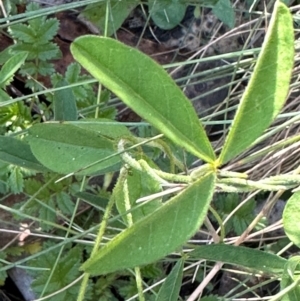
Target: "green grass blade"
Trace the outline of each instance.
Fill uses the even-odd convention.
[[[129,47],[115,40],[108,38],[92,36],[85,36],[76,39],[71,46],[71,51],[75,59],[88,71],[105,86],[115,94],[138,114],[154,126],[174,142],[199,157],[208,162],[213,162],[215,158],[215,154],[204,130],[190,102],[176,85],[169,75],[156,63],[150,58],[139,51]]]
[[[95,256],[89,259],[83,265],[80,269],[93,275],[107,274],[115,271],[151,263],[165,256],[178,248],[198,230],[206,215],[212,197],[215,180],[215,173],[210,173],[200,179],[174,197],[159,209],[131,226],[121,233],[99,250]]]
[[[184,264],[184,260],[180,259],[173,268],[171,272],[163,284],[157,296],[155,301],[176,301],[178,300],[181,287],[183,272]]]
[[[274,10],[265,39],[263,46],[253,73],[239,106],[231,128],[224,145],[219,160],[219,164],[221,165],[238,155],[250,146],[263,132],[269,126],[280,111],[284,103],[288,92],[294,57],[294,47],[293,24],[292,17],[287,7],[278,0],[275,5]]]

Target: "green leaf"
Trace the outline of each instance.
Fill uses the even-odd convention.
[[[196,247],[190,254],[189,252],[190,257],[198,259],[204,259],[214,261],[219,261],[230,264],[244,267],[256,270],[274,274],[282,273],[287,260],[281,257],[262,251],[251,248],[221,244],[216,244],[212,245],[208,245]]]
[[[33,291],[39,295],[43,292],[47,295],[54,293],[57,293],[47,299],[51,301],[55,301],[76,300],[79,290],[80,282],[75,283],[71,286],[67,288],[67,286],[79,277],[79,273],[78,268],[80,264],[81,252],[80,248],[76,247],[67,250],[64,254],[66,254],[60,258],[56,267],[55,265],[57,258],[57,252],[48,252],[38,256],[33,260],[30,261],[30,266],[44,268],[33,272],[34,280],[31,285]],[[47,287],[45,287],[45,283],[49,283]],[[58,293],[59,289],[62,292]],[[48,247],[53,246],[49,244]]]
[[[183,259],[180,259],[176,264],[167,278],[163,284],[157,296],[155,301],[177,301],[179,297],[179,292],[180,292],[183,273],[184,261]]]
[[[35,34],[34,30],[26,25],[22,24],[15,24],[11,26],[10,27],[10,32],[13,38],[16,39],[17,39],[26,43],[34,43],[36,40]]]
[[[93,89],[91,85],[82,85],[80,86],[76,86],[72,87],[72,90],[77,102],[77,105],[80,105],[82,103],[84,108],[86,108],[88,103],[89,103],[95,98]],[[86,75],[80,75],[81,73],[81,66],[76,62],[73,63],[69,65],[68,66],[65,75],[66,80],[69,84],[73,84],[86,79]],[[100,100],[102,103],[103,97],[109,92],[105,91],[102,91]]]
[[[80,65],[76,62],[69,64],[66,71],[65,76],[68,83],[76,83],[78,80],[80,75],[81,69]]]
[[[15,166],[11,169],[10,170],[10,174],[8,180],[8,184],[12,192],[12,193],[17,194],[23,192],[24,182],[22,173],[20,169],[20,167]]]
[[[181,0],[148,0],[148,5],[150,9],[150,14],[152,19],[157,26],[161,28],[166,30],[171,29],[178,25],[183,19],[185,15],[186,8],[186,4]]]
[[[183,147],[195,155],[208,162],[213,162],[215,158],[215,154],[204,130],[198,119],[195,111],[190,102],[179,89],[169,75],[156,63],[150,58],[135,49],[129,47],[113,39],[93,36],[85,36],[77,39],[71,44],[71,51],[75,59],[98,80],[115,94],[138,114],[149,122],[174,142]]]
[[[231,28],[233,28],[235,24],[235,13],[231,3],[230,0],[219,0],[214,6],[212,10],[215,15],[226,25]]]
[[[221,165],[238,155],[250,146],[263,132],[272,122],[279,112],[284,104],[289,88],[289,84],[293,67],[294,53],[294,47],[293,26],[292,17],[287,7],[278,0],[275,5],[273,13],[261,52],[251,78],[239,106],[231,128],[220,155],[219,164]]]
[[[95,256],[89,259],[82,265],[81,270],[89,273],[95,275],[107,274],[119,270],[147,264],[155,261],[165,256],[179,247],[198,230],[206,215],[212,197],[215,180],[215,173],[210,173],[195,182],[171,199],[159,209],[131,226],[121,233],[99,250]]]
[[[87,5],[81,14],[82,16],[90,21],[100,30],[103,35],[105,31],[106,17],[108,13],[108,21],[107,36],[113,35],[121,26],[130,13],[140,2],[139,0],[123,0],[121,1],[117,0],[111,0],[110,3],[109,10],[107,13],[107,3],[105,0],[101,3]]]
[[[56,91],[55,90],[53,98],[54,110],[54,114],[55,120],[60,121],[66,121],[77,120],[77,113],[76,100],[74,96],[71,88],[67,88],[68,82],[67,84],[66,80],[62,79],[56,84],[56,88],[59,87],[66,87],[65,89]]]
[[[5,266],[4,263],[7,255],[6,252],[1,252],[0,255],[0,285],[3,286],[4,286],[5,281],[7,277],[7,275],[6,270],[5,270],[1,268]]]
[[[114,146],[114,141],[106,135],[82,128],[68,124],[37,124],[29,129],[29,143],[34,156],[45,166],[51,170],[59,173],[66,174],[81,170],[78,174],[98,174],[100,171],[105,172],[105,168],[115,168],[120,161],[119,155],[106,160],[106,157],[110,156],[116,153]],[[86,169],[80,170],[101,159],[105,160]]]
[[[6,136],[0,136],[0,160],[10,164],[19,166],[25,168],[32,169],[38,171],[46,172],[48,169],[41,165],[32,153],[28,144],[18,139]]]
[[[16,44],[13,48],[14,51],[19,52],[28,52],[28,60],[40,59],[40,60],[44,61],[52,59],[56,59],[61,57],[61,54],[59,49],[57,45],[49,42],[49,43],[42,45],[35,44],[33,45],[29,43],[24,43]]]
[[[297,246],[300,247],[300,230],[299,226],[300,222],[300,191],[294,193],[287,202],[284,209],[283,214],[283,224],[284,230],[289,239]]]
[[[85,192],[77,192],[73,195],[76,197],[78,197],[85,201],[91,205],[99,209],[100,210],[105,211],[105,207],[107,206],[108,200],[107,198],[97,196],[93,194]]]
[[[26,52],[22,52],[20,53],[19,53],[10,58],[3,66],[0,72],[0,86],[2,89],[6,85],[12,80],[14,75],[21,66],[25,61],[27,57],[28,53]]]
[[[37,31],[36,35],[39,37],[38,42],[40,44],[45,44],[49,41],[53,39],[57,33],[59,28],[59,22],[58,20],[54,18],[49,18],[51,19],[48,19],[40,25]]]
[[[238,235],[241,235],[251,223],[255,216],[253,214],[255,206],[255,201],[252,199],[245,204],[237,210],[236,210],[234,215],[227,221],[225,226],[226,234],[233,231]],[[215,199],[214,205],[215,211],[216,209],[223,221],[230,213],[241,203],[239,194],[228,194],[226,195],[218,194]]]
[[[44,231],[49,231],[54,227],[48,224],[49,222],[55,223],[57,219],[56,212],[56,208],[55,203],[52,197],[48,197],[47,199],[44,199],[42,205],[40,203],[39,206],[38,215],[40,219],[40,225]],[[48,223],[44,223],[43,221],[47,221]]]
[[[10,97],[7,93],[0,89],[0,102],[9,100],[10,98]]]
[[[143,218],[157,209],[162,205],[160,197],[147,203],[142,205],[136,203],[136,200],[142,197],[157,193],[162,191],[160,183],[156,181],[146,173],[132,169],[127,177],[128,192],[130,204],[133,211],[131,211],[132,219],[134,223]],[[114,189],[114,195],[117,208],[119,213],[121,214],[124,221],[127,225],[127,219],[126,215],[125,215],[127,211],[124,200],[125,199],[123,186],[124,182],[122,177],[119,177],[119,180],[116,185]],[[139,205],[139,208],[133,208]]]
[[[299,273],[299,267],[297,270],[297,266],[299,266],[300,261],[300,257],[298,256],[294,256],[290,258],[289,257],[288,261],[285,266],[284,272],[281,278],[280,287],[281,291],[288,288],[290,286],[297,280],[299,284],[299,275],[295,274],[296,269]],[[296,285],[296,286],[292,288],[285,294],[281,300],[282,301],[298,301],[300,298],[300,289],[299,285]]]
[[[0,65],[2,65],[10,59],[13,55],[11,52],[12,52],[12,46],[8,46],[10,47],[6,47],[4,50],[0,52]]]
[[[66,214],[71,215],[74,211],[75,205],[71,198],[69,194],[63,191],[56,194],[56,202],[59,208],[63,214]]]
[[[92,131],[99,135],[101,135],[110,139],[118,140],[122,138],[128,138],[132,137],[132,135],[130,131],[125,126],[120,124],[120,123],[113,121],[109,119],[101,118],[97,118],[99,119],[88,119],[80,120],[80,122],[73,123],[69,123],[74,126],[87,130]],[[66,124],[68,124],[67,121]]]

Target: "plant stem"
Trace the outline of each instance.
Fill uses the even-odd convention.
[[[107,205],[104,213],[102,222],[101,222],[98,234],[93,248],[90,257],[91,258],[96,254],[98,250],[104,234],[109,218],[112,208],[114,204],[114,196],[111,196],[111,197]],[[77,301],[83,301],[88,282],[89,277],[90,275],[89,273],[85,273],[82,281]]]
[[[135,275],[136,281],[138,292],[139,300],[141,301],[145,301],[145,298],[143,293],[142,280],[141,272],[139,267],[135,267]]]
[[[142,279],[141,272],[139,267],[135,267],[135,275],[138,292],[139,300],[141,301],[145,301],[144,294],[143,295]],[[127,179],[125,179],[123,186],[124,198],[125,210],[128,211],[131,209],[131,205],[129,197],[129,193]],[[133,224],[133,218],[131,212],[130,212],[126,215],[128,226],[129,227],[131,227]]]

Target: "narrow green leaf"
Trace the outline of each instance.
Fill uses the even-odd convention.
[[[106,21],[106,17],[107,13],[108,13],[108,21],[107,36],[112,36],[121,26],[130,13],[140,2],[139,0],[121,0],[123,1],[115,0],[111,0],[108,7],[109,11],[107,12],[107,2],[105,1],[98,3],[94,3],[86,6],[81,15],[82,16],[90,21],[100,30],[102,34],[104,34]]]
[[[1,88],[5,87],[5,85],[9,83],[10,80],[12,80],[13,76],[25,61],[27,57],[28,53],[26,52],[21,52],[11,57],[3,66],[0,72],[0,86]]]
[[[76,100],[74,96],[71,88],[64,88],[66,89],[55,91],[54,94],[53,98],[54,110],[54,117],[56,121],[68,121],[77,120],[77,111]],[[56,84],[56,88],[61,87],[67,87],[68,83],[67,84],[66,80],[62,79]]]
[[[121,233],[99,250],[95,256],[89,259],[82,265],[81,269],[93,275],[105,274],[124,269],[151,263],[165,256],[180,246],[198,230],[205,217],[212,197],[215,180],[215,173],[210,173],[195,182],[170,200],[159,209],[131,226]]]
[[[69,124],[37,124],[29,129],[29,144],[34,155],[43,165],[52,170],[59,173],[66,174],[82,169],[95,162],[117,153],[114,146],[114,140],[106,136],[91,130],[83,129],[78,126],[74,126]],[[79,174],[97,174],[101,172],[105,172],[107,168],[115,168],[120,161],[119,155],[92,166],[79,172]]]
[[[251,248],[221,244],[216,244],[214,245],[208,245],[196,247],[194,251],[189,254],[192,258],[201,259],[205,259],[213,261],[219,261],[230,264],[252,269],[269,273],[282,273],[287,260],[281,257],[262,251]]]
[[[166,30],[171,29],[180,24],[185,15],[186,8],[186,4],[181,0],[148,0],[148,5],[150,9],[150,14],[152,19],[157,26],[161,28]]]
[[[284,104],[289,88],[289,84],[293,67],[294,51],[293,20],[288,8],[278,0],[275,5],[273,13],[261,52],[251,78],[244,94],[242,98],[229,133],[224,144],[219,160],[219,164],[221,165],[238,155],[250,146],[263,132],[272,122],[279,112]]]
[[[179,297],[179,294],[181,287],[183,273],[184,261],[183,259],[180,259],[173,268],[171,272],[163,284],[157,296],[155,301],[177,301]]]
[[[297,246],[300,247],[300,226],[299,228],[300,222],[300,192],[295,192],[289,199],[287,202],[283,212],[283,224],[284,230],[289,239]]]
[[[92,36],[85,36],[76,39],[71,46],[71,51],[75,59],[98,80],[115,94],[138,114],[149,122],[174,142],[183,147],[195,155],[208,162],[213,162],[215,158],[214,152],[206,134],[202,126],[199,121],[195,111],[190,102],[176,85],[169,75],[156,63],[152,59],[135,49],[129,47],[115,40],[108,38]]]
[[[10,164],[19,166],[25,168],[32,169],[38,171],[45,172],[49,170],[39,163],[39,162],[34,156],[31,151],[29,144],[25,142],[12,137],[4,136],[0,136],[0,160]]]

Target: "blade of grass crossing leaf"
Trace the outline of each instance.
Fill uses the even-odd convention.
[[[139,51],[129,47],[115,40],[109,38],[90,36],[85,36],[76,39],[71,46],[71,51],[75,59],[88,71],[105,86],[115,94],[138,114],[158,129],[174,142],[183,147],[190,152],[208,162],[213,162],[215,158],[214,152],[206,134],[202,126],[199,121],[195,111],[190,102],[184,95],[164,69],[151,59]]]
[[[202,223],[207,213],[212,196],[215,180],[215,173],[210,173],[195,182],[170,200],[160,208],[151,214],[140,220],[121,233],[99,250],[95,256],[89,259],[82,265],[81,270],[94,275],[108,274],[115,271],[151,263],[165,256],[178,248],[189,238],[194,234]]]
[[[173,268],[171,272],[163,284],[155,300],[156,301],[177,301],[179,297],[179,294],[181,287],[183,273],[184,261],[183,259],[180,259]]]
[[[294,56],[294,47],[293,24],[292,17],[287,7],[278,0],[275,5],[273,13],[261,52],[246,90],[242,97],[231,128],[224,145],[219,158],[219,165],[221,165],[238,155],[250,146],[263,132],[272,122],[279,112],[284,104],[289,88]]]

